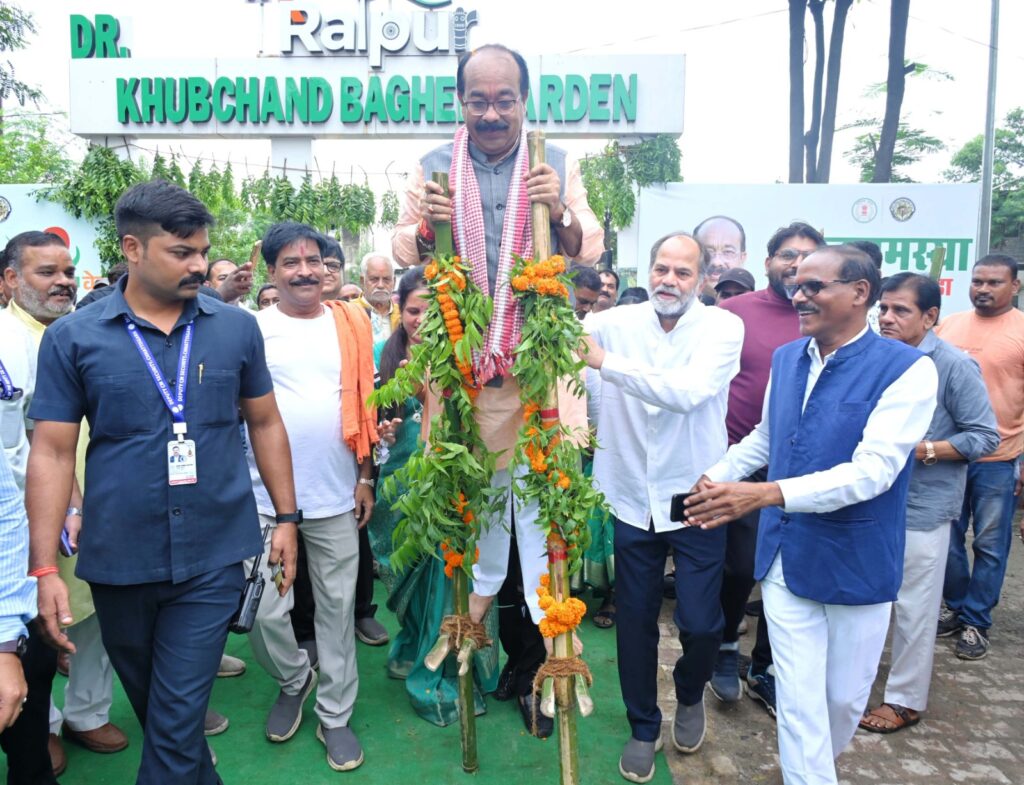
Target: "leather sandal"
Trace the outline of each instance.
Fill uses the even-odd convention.
[[[878,708],[865,712],[858,726],[869,732],[881,734],[889,734],[894,733],[902,729],[911,727],[919,723],[921,718],[920,713],[908,708],[894,704],[882,703]],[[883,725],[872,724],[870,718],[887,724]],[[886,715],[891,711],[892,717]]]

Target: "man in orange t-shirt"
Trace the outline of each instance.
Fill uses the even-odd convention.
[[[979,364],[996,417],[1001,441],[996,451],[970,465],[962,513],[951,534],[944,588],[945,607],[939,612],[938,637],[960,634],[955,653],[962,659],[982,659],[988,652],[992,610],[998,602],[1012,541],[1012,526],[1016,497],[1020,495],[1019,460],[1024,447],[1024,314],[1013,307],[1013,298],[1020,289],[1017,260],[1009,256],[994,253],[975,262],[969,293],[975,310],[949,316],[934,330],[939,336],[971,355]],[[971,571],[965,548],[966,531],[973,517],[974,563]]]

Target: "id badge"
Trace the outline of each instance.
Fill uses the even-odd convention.
[[[168,481],[171,486],[197,483],[196,447],[193,440],[174,440],[167,443]]]

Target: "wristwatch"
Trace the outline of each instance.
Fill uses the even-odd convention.
[[[371,478],[358,478],[358,484],[367,485],[374,489],[375,486],[375,480]]]
[[[290,523],[301,524],[303,521],[303,514],[301,509],[293,513],[279,514],[275,515],[276,524],[285,524]]]
[[[925,456],[921,461],[926,465],[932,465],[938,462],[934,447],[934,443],[931,441],[924,441],[925,451]]]
[[[13,653],[22,658],[27,648],[27,637],[23,635],[14,640],[4,642],[0,642],[0,653]]]
[[[562,207],[563,209],[561,219],[558,223],[564,228],[568,228],[571,227],[573,215],[569,207],[563,202]]]

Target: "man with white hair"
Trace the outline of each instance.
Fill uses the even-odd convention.
[[[358,302],[366,308],[371,320],[374,342],[387,340],[400,321],[400,310],[392,298],[395,284],[394,263],[386,253],[374,251],[367,254],[361,262],[362,287],[363,295]]]
[[[706,531],[686,525],[671,514],[673,495],[687,490],[700,475],[700,462],[726,453],[728,442],[725,422],[730,382],[739,370],[744,327],[740,319],[723,309],[706,307],[698,298],[708,271],[709,253],[692,235],[677,231],[658,239],[651,251],[649,274],[650,302],[608,309],[588,317],[585,360],[590,369],[587,385],[596,414],[598,448],[594,457],[594,480],[604,493],[614,513],[618,662],[622,693],[631,732],[619,762],[620,774],[632,783],[652,780],[662,732],[662,716],[658,704],[658,615],[662,605],[664,559],[671,552],[676,568],[676,621],[683,650],[673,669],[676,704],[671,736],[674,747],[683,754],[696,753],[705,738],[704,686],[711,677],[724,627],[720,595],[727,540],[722,530]]]

